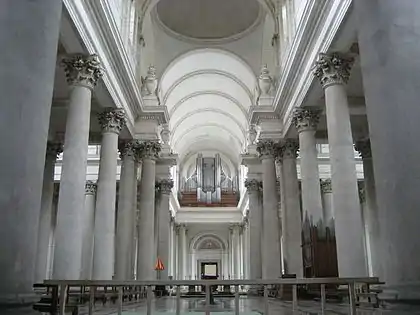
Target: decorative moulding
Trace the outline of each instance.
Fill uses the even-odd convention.
[[[228,37],[222,38],[208,39],[202,38],[195,38],[180,34],[168,28],[160,19],[155,6],[152,11],[152,20],[155,25],[166,34],[171,37],[184,42],[197,45],[197,44],[206,46],[227,44],[238,40],[250,34],[258,28],[263,20],[265,16],[265,12],[260,8],[257,18],[252,25],[245,30],[237,34]]]
[[[301,105],[312,84],[314,77],[312,73],[313,65],[320,52],[328,51],[350,7],[352,0],[327,0],[323,1],[313,0],[309,0],[306,5],[292,45],[282,71],[274,101],[274,109],[280,116],[283,123],[283,134],[286,134],[292,123],[292,113],[294,108]]]

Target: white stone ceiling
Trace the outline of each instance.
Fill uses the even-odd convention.
[[[257,0],[160,0],[156,7],[157,16],[160,23],[174,33],[191,38],[198,39],[217,39],[228,38],[244,32],[248,29],[257,24],[260,16],[260,6]]]
[[[170,117],[171,143],[173,150],[180,155],[181,161],[195,153],[203,151],[212,151],[221,153],[236,165],[239,161],[239,156],[245,143],[247,126],[247,113],[252,103],[252,91],[255,86],[255,75],[247,64],[234,54],[218,49],[198,49],[183,55],[172,62],[164,72],[161,79],[159,88],[162,102],[167,106]]]

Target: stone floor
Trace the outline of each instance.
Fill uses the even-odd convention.
[[[269,303],[269,313],[273,315],[293,315],[297,314],[302,315],[311,315],[320,314],[320,304],[316,302],[306,301],[299,301],[299,311],[294,313],[291,311],[291,303],[272,299]],[[360,315],[411,315],[420,314],[420,306],[404,306],[400,305],[383,309],[359,308],[357,314]],[[264,309],[263,301],[261,298],[241,297],[240,302],[240,313],[246,315],[255,315],[262,314]],[[181,299],[181,314],[196,315],[203,315],[205,311],[204,300],[200,298]],[[160,298],[154,300],[152,306],[152,314],[165,315],[175,315],[175,298]],[[216,300],[217,305],[211,308],[211,312],[220,315],[234,315],[234,300],[231,298],[220,298]],[[123,315],[146,315],[146,306],[145,301],[135,303],[125,304],[123,310]],[[28,308],[0,309],[0,315],[40,315],[29,307]],[[332,314],[336,315],[349,314],[348,306],[343,304],[332,304],[328,303],[325,314]],[[95,311],[96,315],[116,315],[116,310],[115,306],[111,304],[104,307],[98,305]],[[82,308],[80,314],[81,315],[87,314],[87,308]]]

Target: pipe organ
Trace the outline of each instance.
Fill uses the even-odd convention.
[[[196,190],[197,197],[197,201],[201,203],[205,203],[209,204],[214,203],[220,203],[222,198],[222,192],[236,193],[238,189],[238,178],[235,173],[233,176],[229,177],[227,172],[223,169],[221,155],[216,153],[214,157],[204,157],[200,152],[196,158],[196,163],[195,172],[188,178],[181,178],[181,191],[185,192],[187,191],[191,192]]]

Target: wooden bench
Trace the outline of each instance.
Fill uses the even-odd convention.
[[[58,296],[58,286],[52,286],[41,284],[36,284],[32,287],[34,288],[34,292],[41,295],[40,301],[33,305],[33,309],[38,312],[51,314],[53,315],[58,314],[59,309]],[[67,301],[65,309],[65,313],[70,313],[73,315],[78,315],[79,311],[78,305],[74,303],[70,303]]]

